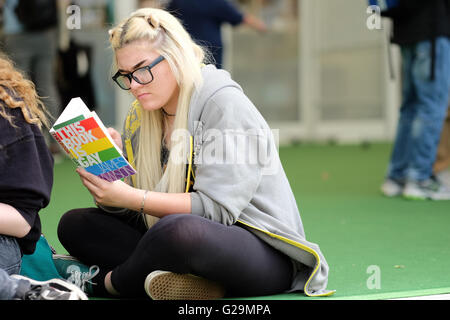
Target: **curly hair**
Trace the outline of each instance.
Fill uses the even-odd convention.
[[[0,105],[0,115],[10,122],[11,125],[14,126],[14,119],[6,110],[7,107],[12,108],[20,108],[26,121],[31,124],[36,124],[40,129],[44,124],[47,128],[48,126],[47,112],[43,103],[37,93],[34,85],[31,81],[26,79],[20,71],[14,68],[14,64],[5,54],[0,52],[0,100],[4,101]]]

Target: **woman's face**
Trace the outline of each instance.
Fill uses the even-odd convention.
[[[179,87],[166,59],[162,61],[152,68],[153,80],[149,83],[144,85],[140,84],[133,79],[131,83],[130,91],[140,103],[143,108],[148,111],[163,108],[169,113],[175,113],[177,107]],[[136,41],[127,45],[120,49],[116,50],[115,54],[118,68],[121,73],[129,73],[141,67],[147,66],[160,56],[147,41]]]

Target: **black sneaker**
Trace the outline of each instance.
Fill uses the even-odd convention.
[[[82,290],[76,286],[60,279],[53,279],[46,281],[38,281],[19,275],[13,275],[10,277],[17,279],[22,280],[17,289],[16,296],[16,300],[89,300]],[[23,286],[26,281],[29,285]]]

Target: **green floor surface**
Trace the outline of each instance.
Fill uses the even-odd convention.
[[[329,283],[328,288],[338,291],[332,297],[315,299],[382,299],[446,293],[450,292],[450,201],[410,201],[399,198],[385,198],[379,192],[379,187],[383,180],[391,146],[387,144],[355,145],[304,145],[280,148],[280,156],[298,203],[308,241],[319,244],[330,266]],[[50,205],[41,213],[44,234],[59,253],[67,253],[56,237],[56,228],[60,215],[68,209],[93,205],[92,198],[82,185],[70,161],[55,165],[55,182]],[[253,297],[248,299],[309,299],[301,293],[261,297]]]

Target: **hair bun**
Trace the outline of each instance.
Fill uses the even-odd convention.
[[[148,23],[151,27],[155,29],[159,29],[160,25],[159,21],[153,17],[152,16],[148,16],[146,19]]]

